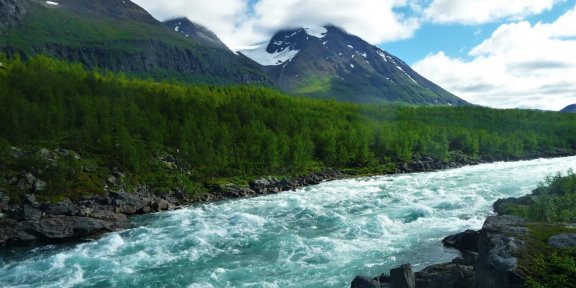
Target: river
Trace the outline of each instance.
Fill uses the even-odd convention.
[[[348,287],[355,274],[378,275],[400,264],[411,262],[416,271],[430,264],[451,260],[457,253],[441,246],[440,240],[447,235],[468,229],[479,229],[491,209],[492,203],[499,198],[528,194],[548,175],[576,167],[576,157],[487,164],[437,172],[371,177],[333,181],[285,193],[254,198],[203,204],[174,211],[132,218],[133,229],[107,235],[99,240],[75,245],[53,246],[5,251],[0,258],[0,287]]]

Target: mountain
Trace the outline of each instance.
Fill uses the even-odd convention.
[[[323,98],[334,98],[338,100],[362,103],[396,102],[414,104],[432,104],[467,105],[468,103],[421,76],[400,59],[335,26],[324,26],[281,31],[274,35],[269,42],[251,49],[238,51],[264,66],[271,78],[287,93]]]
[[[188,34],[195,37],[184,37],[154,18],[142,8],[128,0],[58,0],[50,1],[28,0],[0,0],[0,52],[16,53],[26,57],[36,54],[44,54],[65,60],[79,62],[90,68],[98,68],[158,79],[176,79],[194,83],[222,84],[227,83],[260,84],[271,84],[270,80],[262,71],[260,65],[245,57],[233,53],[205,28],[192,25],[186,27]]]
[[[197,42],[208,46],[226,50],[229,48],[219,39],[217,35],[205,27],[191,21],[187,18],[183,17],[184,18],[177,18],[166,21],[163,23],[167,26],[184,37],[192,39]]]
[[[571,113],[576,113],[576,104],[572,104],[570,105],[569,105],[561,110],[560,112]]]

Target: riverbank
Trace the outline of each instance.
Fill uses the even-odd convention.
[[[377,277],[357,276],[351,283],[351,288],[384,288],[388,287],[427,288],[465,288],[469,287],[488,288],[553,287],[573,287],[576,280],[576,228],[574,214],[574,199],[576,199],[576,176],[571,169],[566,175],[560,174],[548,177],[543,186],[536,189],[529,195],[499,199],[493,203],[493,208],[497,215],[488,217],[479,231],[469,230],[445,237],[441,243],[446,247],[453,248],[459,251],[460,256],[447,263],[434,264],[414,273],[410,264],[405,264]]]
[[[365,175],[385,174],[380,170],[377,174],[357,169],[345,172],[330,170],[298,177],[277,179],[272,176],[251,181],[245,186],[233,184],[213,185],[209,187],[210,191],[197,198],[191,198],[182,190],[172,190],[161,193],[145,187],[139,187],[130,193],[120,190],[110,190],[102,195],[90,195],[74,201],[67,199],[53,203],[39,203],[33,193],[27,194],[20,203],[14,204],[4,194],[0,195],[0,210],[5,216],[0,222],[0,245],[5,246],[61,243],[97,237],[104,233],[129,228],[128,216],[176,209],[186,205],[237,198],[252,197],[292,190],[326,181]],[[461,156],[449,162],[439,161],[426,157],[409,163],[396,163],[394,171],[384,171],[388,174],[422,172],[447,169],[496,161],[520,159],[489,159],[480,161]],[[25,174],[23,178],[12,181],[20,185],[28,185],[32,188],[41,184],[40,180],[32,175]],[[556,157],[574,155],[573,151],[560,150],[544,154],[534,155],[539,157]],[[119,172],[106,179],[110,188],[112,183],[120,182],[122,177]]]
[[[274,285],[289,288],[347,287],[357,274],[376,275],[405,263],[414,263],[415,271],[430,264],[448,262],[457,255],[457,250],[449,251],[439,245],[443,236],[468,229],[480,229],[492,204],[497,199],[525,195],[552,171],[576,169],[575,157],[570,157],[478,165],[429,173],[412,173],[386,176],[360,177],[325,182],[293,191],[258,197],[203,203],[168,212],[130,217],[131,228],[84,243],[3,249],[0,261],[0,282],[10,286],[75,286],[128,287],[154,285],[177,287],[230,287]]]

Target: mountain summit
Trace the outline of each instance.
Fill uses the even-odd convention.
[[[169,20],[165,21],[164,24],[186,38],[192,39],[207,46],[209,46],[221,49],[228,50],[228,47],[219,39],[217,35],[205,27],[199,24],[193,22],[185,17],[180,18],[176,18]]]
[[[394,102],[414,104],[445,105],[467,105],[468,103],[450,93],[418,74],[400,59],[337,27],[330,26],[301,28],[281,31],[275,34],[269,42],[251,49],[238,51],[264,66],[269,75],[287,93],[304,95],[321,98],[334,98],[338,100],[361,103],[371,103]]]
[[[572,104],[570,105],[569,105],[562,109],[560,112],[571,113],[576,113],[576,104]]]
[[[186,24],[186,35],[181,35],[154,18],[144,9],[128,0],[55,0],[51,1],[29,0],[0,0],[0,52],[11,54],[19,54],[25,58],[40,53],[64,60],[82,63],[89,68],[97,68],[157,79],[175,79],[192,83],[213,84],[252,84],[269,85],[271,82],[257,63],[245,57],[235,54],[219,41],[215,35],[206,29],[180,19],[182,25]]]

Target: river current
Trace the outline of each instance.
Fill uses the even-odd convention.
[[[487,164],[437,172],[371,177],[327,182],[295,191],[261,197],[197,205],[180,210],[131,218],[134,229],[108,234],[99,240],[75,245],[53,246],[5,251],[0,255],[0,287],[239,287],[348,287],[354,276],[360,274],[374,276],[386,272],[393,267],[409,262],[418,270],[430,264],[448,261],[456,256],[455,251],[441,247],[440,240],[447,235],[469,229],[479,229],[492,210],[492,203],[499,198],[528,194],[547,176],[576,167],[576,157]]]

